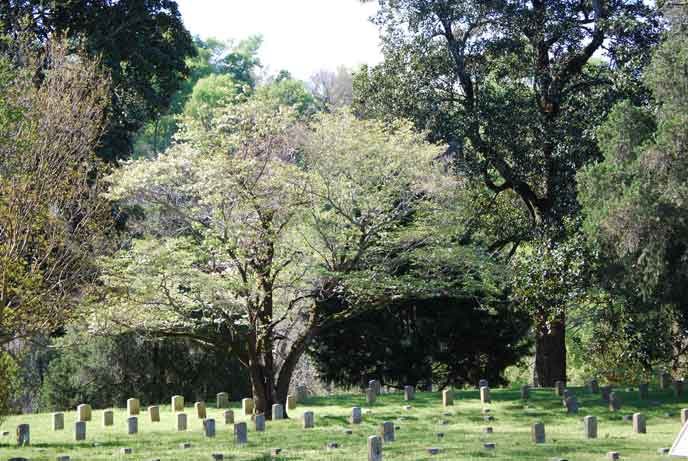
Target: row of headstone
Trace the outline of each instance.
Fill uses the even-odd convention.
[[[596,439],[598,431],[597,418],[589,415],[583,418],[584,437],[588,439]],[[544,423],[539,422],[533,424],[531,428],[532,441],[537,444],[544,443],[546,439]],[[635,413],[633,416],[633,433],[644,434],[646,433],[646,421],[644,415],[640,413]]]
[[[669,372],[662,370],[658,376],[659,388],[662,390],[666,390],[672,388],[675,397],[679,397],[683,395],[684,381],[682,380],[675,380]],[[638,389],[639,398],[643,400],[649,398],[649,383],[644,382],[639,384]],[[595,394],[599,393],[600,389],[597,379],[591,379],[587,384],[590,393]]]
[[[75,430],[77,440],[83,440],[85,436],[85,422],[91,419],[93,413],[89,404],[82,404],[77,407],[78,423]],[[562,381],[558,381],[555,387],[556,393],[565,396],[564,403],[569,413],[577,413],[577,400],[565,389]],[[603,398],[607,397],[611,411],[619,411],[621,404],[620,399],[616,393],[611,392],[611,386],[606,386],[602,389]],[[195,406],[198,417],[204,419],[204,427],[207,425],[212,428],[205,431],[214,434],[214,420],[210,420],[206,423],[206,411],[204,402],[197,402]],[[64,413],[53,413],[53,430],[60,430],[64,428]],[[644,432],[645,424],[644,417],[640,414],[636,414],[633,419],[634,423],[634,429],[638,432]],[[127,404],[127,413],[136,414],[140,412],[138,399],[128,399]],[[134,434],[138,432],[138,419],[134,417],[128,417],[128,434]],[[284,419],[284,409],[282,405],[276,403],[273,407],[273,419]],[[351,423],[360,425],[361,417],[361,409],[355,406],[352,410]],[[105,410],[103,414],[103,426],[110,426],[113,422],[113,410]],[[453,392],[446,389],[443,393],[443,406],[449,406],[453,404]],[[160,420],[158,406],[151,406],[148,410],[151,421],[156,422]],[[177,430],[186,430],[186,414],[179,414],[177,420]],[[253,411],[253,399],[243,399],[242,405],[246,414]],[[305,412],[304,417],[304,428],[313,427],[313,419],[312,412]],[[490,403],[489,388],[481,386],[481,402]],[[183,396],[174,396],[172,401],[174,410],[183,406]],[[234,416],[232,410],[224,412],[225,424],[233,424]],[[595,392],[599,389],[595,379],[588,382],[591,392]],[[684,424],[688,419],[688,408],[681,411],[681,419]],[[405,386],[405,397],[415,394],[412,386]],[[218,405],[223,405],[227,394],[222,395],[218,394]],[[527,399],[529,387],[525,385],[522,389],[522,397]],[[586,417],[587,421],[596,428],[596,421]],[[264,425],[264,416],[258,419],[258,426]],[[28,428],[22,429],[18,428],[18,434],[23,434],[25,429],[28,435]],[[28,439],[28,436],[18,436],[18,440]],[[646,392],[646,385],[644,389],[640,392]],[[374,391],[374,387],[369,390]]]
[[[214,437],[215,433],[215,419],[204,418],[203,422],[204,432],[207,437]],[[85,440],[86,434],[86,421],[77,421],[75,427],[75,436],[77,441]],[[181,412],[176,414],[176,427],[177,431],[187,431],[187,415]],[[138,433],[138,417],[134,416],[127,417],[127,431],[130,435]],[[260,414],[254,418],[257,431],[265,431],[265,419],[264,415]],[[53,421],[54,427],[64,428],[64,419],[62,413],[55,413]],[[314,418],[311,411],[304,414],[304,428],[313,427]],[[232,410],[225,410],[224,415],[225,424],[234,424],[234,414]],[[23,425],[18,428],[18,433],[22,434],[21,439],[17,436],[19,440],[28,440],[28,436],[23,435],[29,431],[28,425]],[[280,414],[282,406],[278,404],[273,406],[273,419],[280,419],[284,418]]]

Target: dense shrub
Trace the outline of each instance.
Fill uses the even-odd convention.
[[[138,397],[143,404],[167,402],[171,396],[177,394],[184,395],[188,401],[210,399],[218,392],[227,391],[234,400],[249,394],[247,376],[236,360],[221,352],[202,348],[184,339],[149,339],[130,333],[109,337],[87,337],[73,332],[55,342],[58,352],[57,356],[51,361],[41,389],[42,407],[47,410],[70,408],[86,401],[97,407],[116,405],[123,406],[127,398]]]
[[[530,343],[525,338],[529,330],[529,319],[507,303],[487,305],[477,297],[453,298],[437,297],[429,299],[408,299],[388,305],[382,309],[366,313],[324,329],[310,351],[323,378],[343,386],[366,385],[368,379],[377,378],[387,385],[395,387],[406,385],[475,385],[482,378],[487,378],[492,385],[505,384],[504,369],[516,363],[530,351]]]

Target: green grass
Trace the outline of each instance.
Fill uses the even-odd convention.
[[[490,407],[494,421],[484,422],[478,391],[457,391],[453,407],[442,408],[440,393],[418,393],[410,411],[403,410],[405,403],[401,393],[381,395],[369,414],[362,395],[344,395],[309,399],[291,412],[291,419],[267,423],[266,433],[255,433],[249,419],[240,414],[239,405],[233,404],[236,421],[249,421],[249,443],[241,448],[233,445],[232,426],[223,425],[222,410],[208,407],[208,417],[216,419],[217,435],[211,439],[203,437],[201,421],[194,417],[193,408],[187,408],[189,431],[177,433],[169,406],[161,407],[161,423],[150,423],[144,411],[139,417],[139,434],[126,435],[126,418],[124,409],[115,410],[115,427],[101,428],[102,410],[93,410],[93,421],[87,423],[87,441],[74,443],[75,411],[65,413],[65,430],[53,432],[51,413],[11,416],[0,427],[0,431],[10,431],[10,436],[0,437],[0,461],[16,456],[35,460],[54,460],[58,454],[69,454],[73,460],[211,460],[211,453],[220,452],[229,460],[269,460],[271,448],[282,447],[281,460],[367,460],[367,436],[377,434],[380,423],[391,419],[398,427],[395,442],[384,445],[384,460],[548,460],[555,457],[578,461],[604,460],[607,451],[619,451],[623,459],[653,461],[668,458],[657,454],[658,447],[669,447],[680,428],[680,409],[688,404],[674,398],[670,392],[651,389],[649,401],[638,401],[636,392],[617,391],[624,403],[619,413],[610,413],[599,395],[590,395],[584,388],[570,388],[581,402],[580,414],[567,416],[560,401],[549,388],[532,390],[530,401],[523,403],[516,389],[493,389]],[[633,434],[631,422],[624,422],[622,416],[640,411],[647,417],[647,434]],[[582,417],[589,414],[598,416],[598,440],[583,439]],[[14,429],[22,423],[31,424],[31,447],[16,447]],[[530,425],[538,420],[545,423],[547,441],[537,446],[531,442]],[[363,406],[364,422],[360,425],[349,425],[347,420],[351,406]],[[316,428],[305,430],[301,428],[300,417],[305,410],[315,411]],[[431,456],[425,451],[429,446],[443,449],[439,455]],[[119,455],[120,447],[132,447],[133,455]],[[337,442],[340,447],[332,451],[326,451],[326,442]],[[496,450],[484,450],[483,442],[496,442]],[[494,434],[483,434],[483,428],[489,425],[494,428]],[[181,442],[191,442],[191,449],[179,449]],[[352,436],[343,433],[348,427],[353,430]],[[440,440],[437,436],[438,431],[446,435]],[[447,425],[440,425],[440,420],[447,420]]]

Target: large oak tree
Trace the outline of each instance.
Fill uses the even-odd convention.
[[[385,62],[358,75],[355,81],[355,107],[364,116],[411,118],[419,129],[429,130],[430,140],[447,142],[447,154],[455,159],[459,173],[493,194],[489,210],[478,209],[477,216],[496,212],[493,204],[506,204],[508,218],[490,245],[493,250],[509,249],[512,254],[520,242],[531,240],[533,232],[549,234],[561,232],[562,217],[577,213],[575,174],[580,167],[599,157],[593,128],[602,121],[613,100],[625,93],[636,93],[635,80],[658,36],[659,26],[656,11],[642,0],[492,1],[424,0],[379,0],[380,9],[375,21],[380,25]],[[535,384],[552,385],[555,380],[566,379],[565,311],[555,310],[545,317],[545,325],[537,325]],[[532,306],[539,312],[548,306]]]

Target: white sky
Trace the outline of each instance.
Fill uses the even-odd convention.
[[[205,38],[232,39],[239,40],[253,34],[262,34],[264,41],[261,50],[261,61],[272,74],[282,69],[290,71],[296,78],[307,80],[320,69],[334,70],[341,65],[352,67],[362,64],[374,64],[380,61],[378,29],[367,19],[376,12],[376,2],[362,4],[357,0],[178,0],[184,23],[191,33]]]

